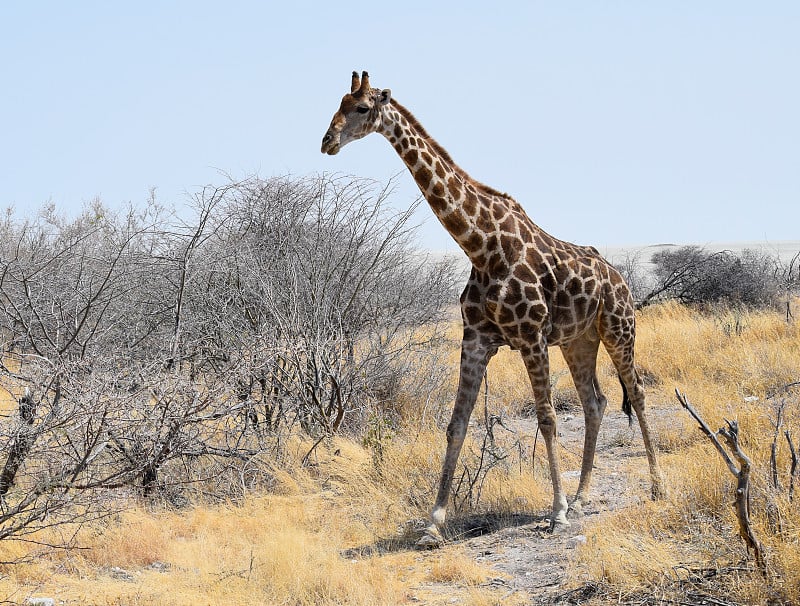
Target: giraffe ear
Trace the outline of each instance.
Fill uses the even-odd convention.
[[[381,89],[379,96],[379,102],[381,105],[385,105],[389,103],[391,99],[391,89]]]

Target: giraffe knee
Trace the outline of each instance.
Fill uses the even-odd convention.
[[[640,402],[643,407],[644,405],[645,392],[644,385],[644,381],[641,377],[638,372],[634,371],[634,375],[633,380],[631,387],[631,395],[633,400]]]
[[[554,409],[551,407],[545,410],[537,409],[537,419],[540,430],[544,436],[550,436],[555,434],[557,421]]]
[[[452,419],[447,427],[446,436],[448,444],[450,444],[463,441],[466,433],[466,423],[459,419]]]
[[[607,400],[600,389],[597,379],[594,377],[589,381],[581,381],[578,389],[580,400],[586,421],[595,421],[599,423],[603,416],[607,405]]]
[[[587,422],[593,421],[598,422],[602,420],[604,413],[605,405],[596,400],[592,402],[588,403],[584,406],[584,417]]]
[[[643,386],[637,383],[632,390],[630,396],[631,404],[634,410],[637,414],[643,412],[645,408],[645,394]]]

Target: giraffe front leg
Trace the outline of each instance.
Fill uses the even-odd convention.
[[[556,425],[556,413],[552,404],[549,374],[549,359],[546,344],[541,336],[535,346],[521,352],[529,375],[533,390],[538,424],[546,446],[550,474],[553,487],[553,505],[550,523],[551,530],[568,527],[570,524],[566,516],[568,508],[567,500],[562,487]]]
[[[444,540],[441,532],[446,516],[446,508],[459,455],[463,444],[471,414],[474,407],[488,361],[496,351],[496,347],[488,346],[478,340],[469,340],[465,339],[462,344],[459,384],[453,411],[447,430],[447,445],[436,500],[431,514],[430,523],[417,543],[417,547],[428,548],[440,546]]]

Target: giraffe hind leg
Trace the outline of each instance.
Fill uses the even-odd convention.
[[[620,357],[609,352],[619,374],[623,389],[623,410],[625,410],[625,399],[629,399],[629,405],[635,413],[638,420],[648,461],[651,480],[651,495],[654,500],[666,498],[667,494],[666,487],[656,454],[655,444],[645,411],[645,394],[642,380],[636,371],[633,361],[629,356]]]
[[[630,398],[629,398],[627,389],[622,379],[621,375],[618,374],[618,379],[620,383],[622,390],[623,397],[622,406],[622,410],[626,415],[628,417],[629,427],[632,426],[633,420],[633,412]]]
[[[571,374],[583,408],[585,423],[584,444],[579,484],[575,497],[569,505],[568,516],[579,517],[582,513],[584,505],[588,503],[588,499],[598,434],[607,403],[596,376],[596,359],[600,341],[596,334],[586,335],[561,348]]]

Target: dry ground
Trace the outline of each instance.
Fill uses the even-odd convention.
[[[476,516],[459,522],[456,526],[466,537],[453,537],[453,543],[461,546],[469,557],[488,568],[492,576],[486,583],[502,590],[504,600],[513,599],[525,604],[551,604],[560,599],[566,601],[575,597],[573,580],[582,576],[576,569],[575,550],[587,544],[585,531],[605,514],[646,500],[648,492],[647,463],[638,428],[628,426],[627,418],[618,410],[610,411],[603,424],[598,441],[591,503],[585,508],[583,517],[572,520],[570,528],[555,534],[548,532],[549,521],[545,513],[508,515],[494,519],[490,516]],[[583,444],[583,421],[581,415],[570,412],[562,415],[559,430],[561,447],[576,461]],[[536,429],[534,420],[519,419],[507,424],[513,430],[534,439]],[[448,583],[428,583],[422,589],[446,596],[452,591]],[[578,466],[563,473],[566,483],[574,492],[579,474]],[[656,428],[662,423],[664,414],[680,414],[674,407],[671,411],[661,410],[655,421]],[[606,602],[617,604],[618,599]]]
[[[771,490],[768,471],[774,399],[765,398],[775,388],[800,379],[800,329],[773,313],[695,312],[671,305],[645,311],[640,318],[638,362],[648,382],[648,403],[671,496],[666,502],[650,503],[646,461],[638,431],[619,410],[619,388],[608,358],[600,357],[599,376],[610,402],[600,435],[591,503],[567,531],[555,535],[545,532],[551,495],[542,442],[536,440],[536,423],[527,416],[529,389],[519,362],[511,352],[500,352],[490,368],[488,408],[479,402],[462,461],[473,476],[480,469],[485,420],[493,415],[503,420],[493,428],[496,452],[505,457],[474,483],[471,499],[462,485],[447,533],[450,541],[441,551],[414,551],[413,538],[432,500],[444,444],[443,430],[453,386],[440,403],[406,409],[394,430],[381,437],[380,448],[362,436],[335,439],[320,446],[308,467],[299,464],[310,443],[299,439],[285,444],[287,455],[279,467],[268,460],[259,461],[273,476],[270,492],[254,493],[237,502],[174,509],[131,501],[128,511],[78,533],[80,549],[55,553],[33,543],[0,543],[0,561],[17,563],[0,565],[0,599],[19,604],[30,595],[51,596],[63,604],[133,605],[260,604],[715,604],[800,603],[800,512],[787,495],[789,456],[785,446],[778,450],[781,489]],[[686,392],[713,428],[726,417],[740,420],[744,447],[754,460],[752,518],[769,556],[769,578],[756,573],[737,534],[732,508],[734,482],[721,460],[673,397],[675,386]],[[564,476],[571,492],[577,483],[584,424],[562,361],[554,351],[552,368],[556,398],[563,407],[559,414]],[[800,393],[788,391],[785,427],[800,436]],[[448,363],[455,367],[458,352],[453,348]],[[70,533],[65,526],[48,532]]]

